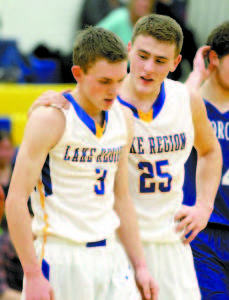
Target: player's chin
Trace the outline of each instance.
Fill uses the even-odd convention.
[[[111,108],[114,102],[114,99],[104,99],[104,101],[103,110],[107,111],[108,110]]]

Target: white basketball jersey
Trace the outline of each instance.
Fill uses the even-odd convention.
[[[133,111],[135,123],[134,133],[134,137],[129,156],[129,187],[137,212],[141,235],[143,241],[162,242],[172,242],[180,239],[180,235],[175,232],[174,227],[175,227],[174,216],[181,205],[183,200],[183,193],[182,189],[184,177],[184,165],[191,151],[193,144],[194,136],[194,132],[189,94],[185,86],[181,83],[166,79],[162,85],[160,93],[157,99],[153,105],[151,111],[145,114],[119,97],[119,101]]]
[[[63,136],[59,142],[49,153],[45,162],[40,179],[32,196],[32,206],[34,211],[33,232],[37,235],[54,235],[78,242],[89,242],[103,239],[112,234],[119,225],[119,219],[113,209],[114,199],[114,180],[120,155],[127,142],[127,128],[125,118],[120,104],[116,101],[109,112],[104,112],[105,118],[104,127],[100,128],[86,112],[76,103],[71,95],[67,93],[66,98],[71,102],[70,109],[64,112],[66,119],[66,127]]]

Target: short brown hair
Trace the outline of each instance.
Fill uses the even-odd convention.
[[[210,33],[207,39],[207,43],[206,44],[210,46],[212,50],[214,50],[220,59],[221,58],[224,56],[229,54],[229,21],[226,21],[213,29]]]
[[[128,59],[126,58],[128,57],[126,48],[122,41],[115,34],[108,30],[102,28],[90,26],[86,28],[78,33],[76,38],[75,43],[73,50],[73,64],[81,67],[86,74],[89,67],[99,59],[103,58],[107,59],[110,63],[121,62]]]
[[[181,28],[179,24],[173,19],[167,16],[156,14],[150,14],[139,19],[134,27],[133,32],[132,38],[132,42],[133,44],[138,35],[150,36],[158,40],[158,41],[167,42],[171,44],[175,44],[176,48],[176,55],[179,55],[182,48],[183,42],[183,33]]]

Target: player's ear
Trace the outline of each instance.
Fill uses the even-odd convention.
[[[71,69],[73,76],[77,82],[79,82],[82,74],[82,68],[81,70],[80,66],[76,65],[74,65]]]
[[[210,50],[209,55],[208,53],[209,63],[210,63],[214,66],[218,66],[219,64],[219,59],[217,54],[214,50]]]
[[[181,61],[182,59],[182,55],[179,54],[174,60],[173,62],[173,66],[171,67],[170,72],[174,72]]]

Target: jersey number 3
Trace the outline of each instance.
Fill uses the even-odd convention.
[[[161,179],[166,179],[166,182],[163,180],[163,182],[159,182],[158,189],[162,192],[169,192],[171,189],[172,176],[168,173],[162,171],[162,167],[165,166],[169,165],[168,160],[163,160],[159,161],[156,161],[154,165],[149,162],[139,162],[138,167],[139,169],[144,171],[140,176],[140,185],[139,183],[140,189],[140,193],[155,193],[156,191],[156,183],[151,180],[154,179],[156,175],[157,176]],[[150,181],[152,182],[148,183],[149,179]]]
[[[98,184],[95,184],[94,186],[94,190],[97,195],[104,195],[105,193],[105,179],[107,174],[107,170],[96,169],[95,171],[98,176],[97,178]]]

